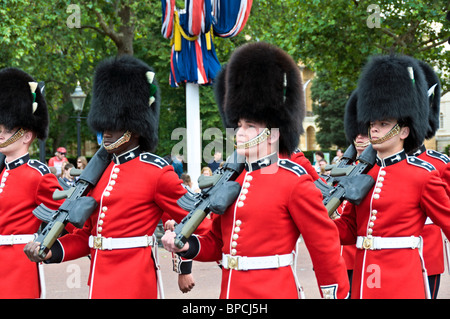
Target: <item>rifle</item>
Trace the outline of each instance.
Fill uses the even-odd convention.
[[[327,166],[326,169],[327,171],[331,167],[330,177],[338,176],[342,176],[341,171],[340,173],[339,169],[345,169],[352,168],[351,164],[355,161],[357,154],[356,148],[352,143],[346,150],[343,155],[341,161],[336,165]],[[332,186],[334,179],[331,179],[327,185],[324,181],[320,178],[314,182],[315,186],[321,191],[324,198],[328,197],[333,188]]]
[[[370,144],[363,152],[358,159],[359,163],[355,166],[351,166],[345,169],[346,175],[324,198],[323,203],[327,209],[329,216],[331,216],[341,203],[345,199],[354,204],[358,205],[375,183],[374,179],[370,176],[365,174],[374,166],[376,159],[376,152]]]
[[[188,239],[194,232],[205,218],[211,211],[219,215],[223,214],[228,207],[235,201],[240,192],[241,187],[238,183],[234,181],[244,169],[244,161],[243,157],[237,155],[236,150],[228,159],[219,172],[210,177],[202,176],[199,179],[199,186],[202,190],[200,194],[193,195],[189,192],[182,196],[177,202],[184,210],[190,211],[188,215],[176,226],[174,231],[176,235],[174,243],[178,248],[182,248]]]
[[[33,214],[38,218],[48,223],[38,234],[37,238],[33,241],[40,243],[39,254],[40,258],[45,258],[48,252],[64,229],[68,222],[72,223],[76,228],[81,228],[97,206],[95,199],[86,196],[91,189],[96,185],[105,170],[111,162],[111,157],[105,149],[101,147],[92,158],[86,167],[82,172],[74,187],[64,191],[55,191],[52,198],[56,200],[66,198],[62,205],[55,211],[48,208],[43,204],[41,204],[33,210]]]

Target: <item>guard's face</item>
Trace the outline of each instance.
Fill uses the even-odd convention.
[[[16,128],[10,129],[6,128],[4,125],[0,124],[0,143],[5,141],[11,137],[17,130]]]
[[[238,123],[238,129],[236,133],[236,145],[238,146],[243,144],[251,140],[263,132],[266,127],[265,124],[247,120],[241,119]],[[265,140],[260,143],[250,147],[242,149],[238,149],[238,154],[249,157],[258,157],[258,150],[260,150],[267,147],[267,140]]]
[[[9,140],[19,129],[20,128],[11,128],[13,129],[8,128],[1,124],[0,125],[0,151],[3,153],[7,152],[15,147],[17,143],[13,143],[9,145],[5,146],[2,145]]]
[[[130,140],[118,146],[118,147],[111,150],[108,150],[108,153],[113,153],[117,155],[127,152],[127,151],[132,149],[139,145],[139,138],[136,134],[132,134]],[[104,131],[103,134],[103,143],[105,147],[106,147],[118,141],[123,136],[125,132],[123,131]]]
[[[358,154],[361,154],[370,143],[369,138],[367,135],[359,134],[355,139],[355,147]]]
[[[383,142],[378,144],[372,143],[374,149],[380,152],[400,151],[403,147],[404,141],[409,134],[409,127],[402,127],[398,133],[389,138]],[[369,130],[370,134],[370,138],[375,142],[380,139],[384,138],[394,127],[397,123],[397,120],[393,119],[388,119],[386,120],[379,120],[371,122]]]

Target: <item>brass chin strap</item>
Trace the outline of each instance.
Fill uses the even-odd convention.
[[[380,144],[386,141],[399,134],[400,130],[400,125],[399,127],[398,122],[386,135],[378,139],[374,140],[371,138],[370,131],[370,127],[368,133],[369,139],[371,144]]]
[[[130,140],[131,136],[132,133],[130,131],[126,131],[117,141],[107,146],[103,145],[106,150],[109,151],[113,150],[128,142]]]
[[[366,146],[370,145],[370,140],[368,140],[365,142],[361,143],[357,143],[355,139],[354,142],[355,147],[368,147]]]
[[[8,146],[12,144],[18,140],[24,135],[26,131],[22,128],[21,128],[15,133],[7,140],[3,143],[0,144],[0,148],[3,148]]]
[[[236,149],[247,149],[252,147],[262,142],[268,138],[270,136],[271,132],[268,128],[265,128],[262,132],[252,139],[244,143],[238,145],[238,144],[235,145]]]

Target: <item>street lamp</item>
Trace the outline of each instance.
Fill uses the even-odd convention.
[[[84,104],[86,99],[86,95],[82,90],[80,86],[80,82],[78,80],[77,85],[77,86],[74,92],[70,95],[74,109],[77,114],[77,157],[81,156],[81,140],[80,131],[81,119],[80,115],[83,109]]]

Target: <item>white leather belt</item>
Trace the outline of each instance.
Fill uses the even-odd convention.
[[[411,249],[420,248],[421,244],[421,238],[412,236],[408,237],[369,237],[357,236],[356,247],[360,249],[372,250],[387,249],[392,249],[409,248]]]
[[[227,254],[223,254],[222,261],[222,265],[225,269],[242,270],[246,271],[247,270],[267,269],[283,267],[288,266],[293,264],[293,255],[291,252],[290,254],[258,257],[234,256]]]
[[[5,245],[23,244],[27,244],[27,243],[32,241],[35,239],[35,235],[25,234],[18,234],[16,235],[0,235],[0,246]]]
[[[100,237],[91,235],[89,238],[89,247],[94,249],[105,250],[122,249],[144,247],[153,246],[154,242],[155,242],[152,236],[127,237],[123,238]]]

